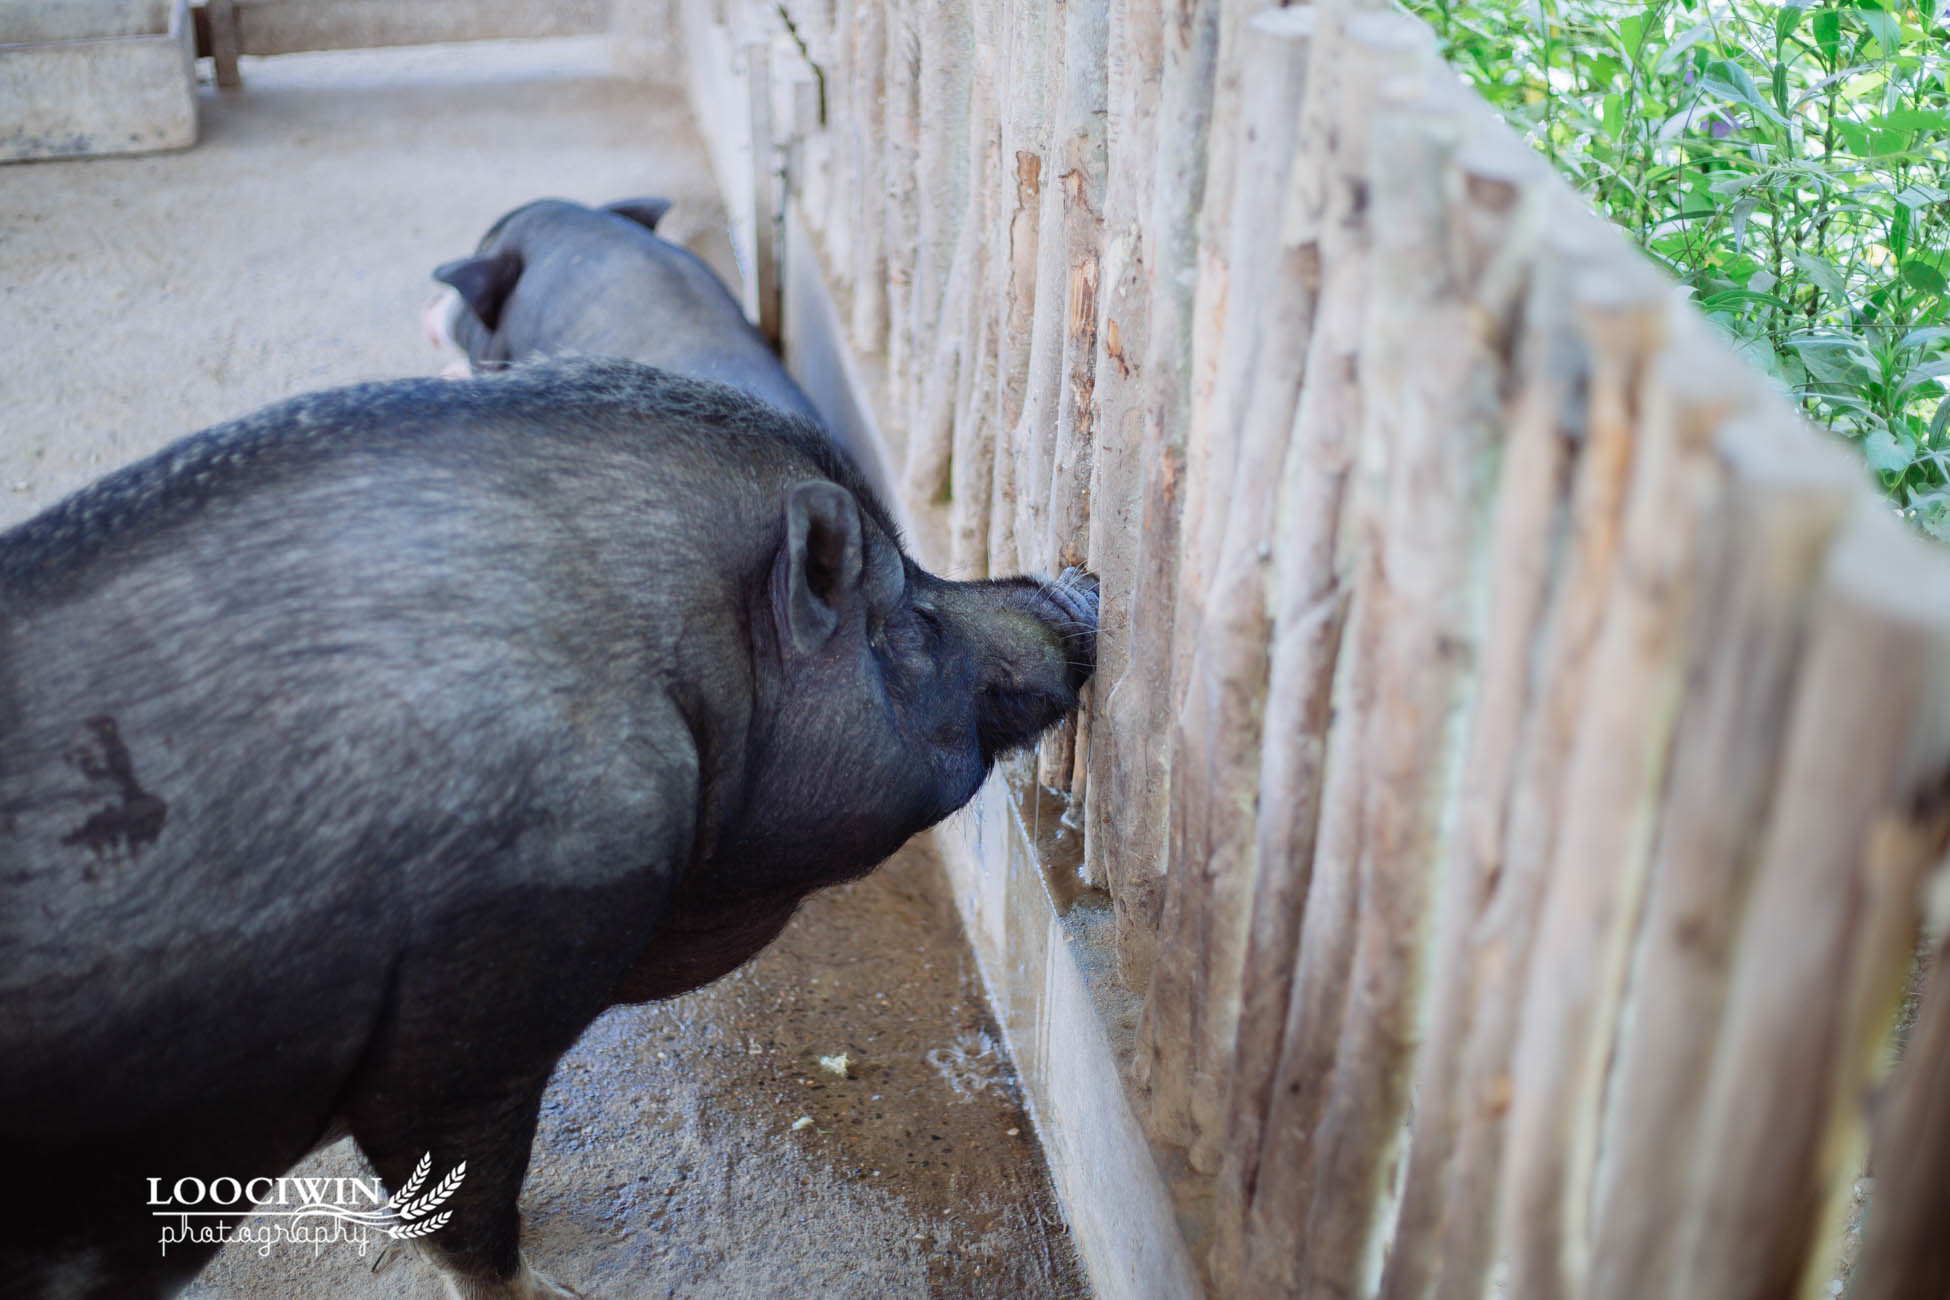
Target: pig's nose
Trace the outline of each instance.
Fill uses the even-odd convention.
[[[1099,582],[1096,577],[1079,568],[1073,566],[1065,569],[1059,577],[1047,587],[1046,593],[1068,620],[1080,626],[1074,630],[1088,630],[1094,633],[1099,617]]]

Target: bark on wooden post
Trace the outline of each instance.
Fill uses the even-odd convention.
[[[773,128],[770,40],[750,40],[743,52],[748,89],[752,147],[754,260],[752,269],[757,307],[756,326],[774,349],[779,345],[781,324],[780,229],[781,200],[777,151]]]
[[[1899,972],[1912,946],[1905,935],[1874,953],[1860,947],[1878,895],[1910,899],[1942,831],[1921,838],[1899,828],[1942,820],[1950,756],[1950,593],[1941,560],[1878,507],[1865,506],[1834,554],[1781,756],[1780,780],[1727,993],[1727,1016],[1704,1092],[1701,1128],[1713,1141],[1695,1150],[1674,1296],[1736,1299],[1789,1294],[1807,1270],[1815,1220],[1836,1147],[1826,1144],[1836,1106],[1852,1117],[1859,1098],[1835,1092],[1857,1069],[1836,1077],[1836,1062],[1857,1062],[1893,1007],[1891,995],[1867,1025],[1848,1023],[1854,974],[1865,962]]]
[[[1002,202],[994,186],[984,183],[995,167],[998,149],[996,68],[1000,33],[1000,0],[975,0],[971,14],[972,59],[966,129],[969,141],[966,211],[963,215],[946,300],[956,305],[957,317],[943,319],[939,332],[960,334],[963,348],[955,385],[955,431],[951,475],[950,560],[957,577],[986,577],[990,570],[991,495],[997,477],[995,407],[997,353],[996,316],[992,306],[990,261],[998,255],[987,242]]]
[[[1455,93],[1445,78],[1407,102],[1376,105],[1370,167],[1376,304],[1370,319],[1363,403],[1387,458],[1387,506],[1381,534],[1366,540],[1382,561],[1371,607],[1377,622],[1380,690],[1362,744],[1366,792],[1359,883],[1361,903],[1346,1010],[1325,1103],[1312,1139],[1319,1152],[1304,1240],[1306,1294],[1337,1295],[1360,1289],[1365,1262],[1391,1217],[1390,1156],[1404,1120],[1418,999],[1417,974],[1447,798],[1463,754],[1462,711],[1471,700],[1482,632],[1479,599],[1501,433],[1498,404],[1501,357],[1495,330],[1520,282],[1500,275],[1484,280],[1453,255],[1464,246],[1460,175],[1447,164],[1462,127]],[[1530,230],[1499,231],[1507,253],[1484,258],[1491,269],[1523,257]]]
[[[1158,0],[1111,0],[1107,36],[1107,174],[1099,290],[1098,356],[1093,373],[1094,426],[1117,454],[1093,457],[1088,548],[1089,566],[1101,578],[1097,673],[1091,692],[1091,745],[1085,752],[1090,775],[1085,816],[1085,874],[1091,884],[1110,890],[1130,875],[1128,846],[1112,827],[1110,807],[1111,777],[1123,746],[1148,743],[1145,735],[1120,732],[1104,703],[1129,662],[1131,593],[1134,580],[1141,470],[1143,380],[1140,366],[1145,350],[1148,297],[1144,220],[1149,211],[1156,107],[1152,71],[1161,61],[1162,20]],[[1132,982],[1120,945],[1120,971]]]
[[[1262,1141],[1279,1063],[1321,802],[1329,708],[1348,599],[1335,549],[1357,422],[1318,418],[1324,394],[1343,391],[1324,358],[1356,346],[1360,325],[1363,227],[1328,215],[1329,166],[1356,144],[1332,130],[1343,93],[1358,93],[1346,78],[1344,37],[1337,12],[1319,11],[1313,34],[1295,158],[1284,195],[1281,243],[1294,254],[1316,307],[1290,448],[1281,473],[1274,555],[1273,634],[1255,830],[1252,920],[1247,942],[1225,1155],[1219,1177],[1215,1243],[1208,1259],[1216,1283],[1222,1291],[1238,1291],[1245,1260],[1245,1223],[1258,1182]]]
[[[1747,417],[1721,440],[1729,484],[1726,508],[1712,524],[1705,551],[1718,556],[1686,654],[1687,676],[1669,795],[1654,856],[1644,926],[1635,960],[1630,1028],[1616,1047],[1604,1164],[1596,1188],[1592,1259],[1586,1295],[1622,1300],[1670,1288],[1690,1153],[1712,1136],[1698,1130],[1701,1089],[1721,1023],[1729,961],[1755,860],[1755,829],[1765,824],[1815,589],[1833,536],[1855,496],[1856,475],[1837,453],[1798,437],[1775,416]]]
[[[1500,1212],[1513,1289],[1539,1298],[1577,1293],[1578,1262],[1589,1240],[1579,1189],[1592,1174],[1604,1073],[1670,752],[1683,666],[1679,654],[1688,620],[1698,616],[1696,545],[1701,524],[1719,500],[1723,483],[1709,453],[1710,437],[1744,393],[1728,391],[1717,356],[1688,340],[1660,355],[1640,396],[1637,435],[1621,548],[1594,657],[1594,677],[1563,778],[1559,828],[1523,1006],[1524,1022],[1512,1068],[1512,1116]],[[1620,282],[1611,290],[1628,296],[1663,295],[1663,285]]]
[[[939,310],[954,327],[935,331],[928,360],[916,387],[920,405],[909,428],[902,487],[906,500],[922,505],[950,500],[956,400],[960,392],[959,378],[965,350],[974,346],[971,327],[980,308],[974,293],[980,234],[978,227],[964,222],[950,266],[947,293]]]
[[[1061,126],[1051,157],[1057,165],[1056,192],[1061,214],[1062,292],[1058,299],[1039,298],[1045,311],[1061,307],[1061,363],[1054,426],[1039,442],[1035,471],[1045,477],[1024,482],[1022,492],[1041,498],[1042,537],[1017,539],[1019,554],[1026,543],[1034,555],[1032,569],[1049,574],[1083,560],[1088,530],[1089,488],[1094,441],[1093,406],[1101,220],[1107,160],[1105,151],[1107,14],[1102,6],[1067,5],[1064,56],[1065,79]],[[1037,779],[1049,789],[1067,791],[1071,784],[1075,738],[1074,727],[1068,721],[1041,741]]]
[[[1878,1108],[1871,1166],[1874,1180],[1862,1245],[1848,1292],[1851,1300],[1935,1300],[1950,1291],[1950,1236],[1942,1228],[1950,1218],[1950,936],[1934,949],[1929,983],[1903,1057]]]
[[[1113,882],[1121,970],[1135,987],[1149,980],[1163,898],[1162,877],[1170,757],[1160,731],[1167,727],[1172,698],[1170,637],[1177,603],[1178,532],[1189,394],[1191,286],[1186,281],[1196,270],[1196,211],[1203,190],[1205,134],[1216,32],[1216,0],[1194,0],[1165,15],[1148,247],[1150,283],[1141,453],[1142,507],[1131,609],[1132,662],[1112,689],[1108,707],[1121,734],[1151,734],[1151,745],[1119,747],[1109,794],[1126,874]]]
[[[917,77],[918,149],[914,171],[891,179],[909,191],[917,205],[916,248],[908,323],[917,356],[939,332],[960,229],[970,206],[969,179],[973,60],[970,0],[930,0],[919,7],[916,23],[919,56]],[[918,414],[922,396],[910,390],[908,412]]]
[[[853,30],[850,114],[836,129],[847,132],[854,163],[855,191],[836,196],[853,205],[854,220],[845,227],[851,260],[850,331],[854,347],[867,355],[881,355],[887,347],[887,303],[889,268],[886,249],[888,192],[884,102],[888,96],[888,21],[893,8],[892,4],[860,4]]]
[[[1386,515],[1368,511],[1365,541],[1381,561],[1361,593],[1374,629],[1377,683],[1357,761],[1364,790],[1357,817],[1359,909],[1352,938],[1345,1007],[1328,1084],[1317,1086],[1314,1179],[1300,1241],[1302,1294],[1341,1294],[1357,1289],[1394,1217],[1394,1151],[1401,1134],[1423,994],[1417,980],[1438,882],[1434,870],[1476,770],[1467,718],[1477,703],[1493,561],[1509,554],[1493,548],[1490,522],[1503,427],[1501,392],[1514,316],[1535,242],[1534,205],[1521,203],[1507,164],[1452,171],[1440,163],[1460,127],[1445,78],[1434,82],[1431,99],[1377,108],[1373,150],[1374,298],[1363,355],[1365,405],[1370,431],[1387,458]]]
[[[1190,1147],[1193,1167],[1215,1171],[1226,1128],[1225,1101],[1234,1048],[1254,831],[1254,811],[1272,617],[1270,584],[1279,486],[1291,436],[1314,307],[1313,248],[1283,243],[1283,213],[1304,97],[1311,9],[1273,10],[1254,19],[1245,48],[1245,107],[1233,130],[1247,133],[1237,195],[1225,205],[1232,214],[1228,261],[1254,289],[1231,327],[1234,346],[1256,358],[1250,397],[1241,395],[1237,468],[1229,483],[1210,485],[1225,498],[1229,528],[1182,710],[1175,723],[1171,827],[1160,957],[1153,969],[1139,1051],[1151,1059],[1153,1131]]]
[[[888,316],[885,349],[891,399],[897,412],[910,413],[914,341],[911,292],[915,275],[920,201],[914,185],[920,145],[919,44],[918,16],[923,0],[888,0],[882,121],[884,202],[886,206],[885,298]],[[910,439],[909,456],[915,453]]]
[[[1045,184],[1054,183],[1054,167],[1050,158],[1052,113],[1057,100],[1052,83],[1053,49],[1060,52],[1060,37],[1051,6],[1034,0],[1010,0],[1005,13],[1003,94],[999,165],[1014,184],[1006,186],[992,239],[995,329],[998,351],[995,420],[997,448],[990,528],[990,563],[997,572],[1018,569],[1019,549],[1016,540],[1018,447],[1032,370],[1038,363],[1032,344],[1039,331],[1038,259]],[[1000,176],[989,184],[1005,184]]]
[[[1415,1113],[1395,1246],[1389,1255],[1381,1294],[1391,1300],[1425,1296],[1433,1280],[1445,1205],[1441,1192],[1457,1138],[1456,1081],[1475,1006],[1476,972],[1467,943],[1497,876],[1519,735],[1532,701],[1531,667],[1548,590],[1552,534],[1562,515],[1567,450],[1564,424],[1580,361],[1571,346],[1570,274],[1561,251],[1542,241],[1543,169],[1528,146],[1498,128],[1459,158],[1468,197],[1463,219],[1470,232],[1478,300],[1493,304],[1501,291],[1502,259],[1511,249],[1532,250],[1521,316],[1505,346],[1512,355],[1504,457],[1488,544],[1488,590],[1478,691],[1456,797],[1455,821],[1436,868],[1442,892],[1432,962],[1428,1036],[1418,1052]]]
[[[1246,1010],[1254,1017],[1239,1039],[1233,1120],[1235,1155],[1222,1176],[1217,1267],[1248,1292],[1289,1290],[1297,1284],[1295,1249],[1307,1217],[1313,1179],[1313,1127],[1324,1099],[1351,951],[1362,783],[1361,740],[1376,686],[1372,656],[1380,629],[1366,605],[1379,558],[1353,542],[1361,534],[1347,525],[1363,418],[1356,369],[1369,303],[1366,109],[1379,82],[1419,65],[1427,46],[1419,24],[1366,17],[1353,20],[1351,36],[1332,12],[1322,12],[1314,39],[1301,131],[1303,147],[1329,151],[1322,167],[1295,166],[1282,239],[1302,251],[1303,266],[1322,281],[1280,496],[1277,623],[1280,639],[1272,659],[1261,800],[1254,835],[1259,870],[1253,897],[1281,900],[1282,920],[1255,927],[1247,943]],[[1382,493],[1376,485],[1362,508],[1377,508]]]
[[[1553,566],[1536,698],[1522,726],[1499,872],[1469,944],[1479,981],[1457,1097],[1458,1139],[1442,1192],[1448,1210],[1443,1229],[1436,1295],[1474,1300],[1481,1294],[1491,1264],[1507,1111],[1511,1104],[1511,1053],[1517,1034],[1531,947],[1557,833],[1558,798],[1592,671],[1592,653],[1616,562],[1623,501],[1634,450],[1636,408],[1642,372],[1659,337],[1664,311],[1663,298],[1651,294],[1640,298],[1600,298],[1580,303],[1591,366],[1581,444],[1565,521],[1569,534],[1563,558]],[[1592,257],[1611,240],[1560,193],[1546,212],[1545,225],[1572,261]]]

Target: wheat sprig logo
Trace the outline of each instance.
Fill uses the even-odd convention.
[[[396,1238],[416,1237],[436,1230],[447,1221],[450,1212],[436,1215],[437,1222],[425,1218],[457,1191],[464,1178],[467,1163],[463,1160],[427,1194],[400,1207],[397,1213],[403,1225],[389,1226],[388,1233]],[[430,1153],[423,1157],[412,1178],[402,1192],[409,1195],[417,1189],[429,1167]],[[412,1220],[424,1220],[416,1224]]]
[[[412,1239],[432,1233],[444,1226],[451,1216],[451,1211],[442,1211],[431,1218],[405,1226],[395,1226],[388,1229],[389,1235],[397,1239]]]
[[[408,1180],[387,1202],[385,1208],[392,1211],[397,1211],[415,1196],[431,1168],[431,1156],[429,1151],[421,1157]]]

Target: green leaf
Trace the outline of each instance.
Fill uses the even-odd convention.
[[[1785,118],[1762,97],[1755,83],[1745,69],[1728,60],[1715,60],[1708,64],[1700,83],[1703,92],[1743,103],[1778,124],[1785,125]]]
[[[1880,367],[1860,339],[1843,336],[1804,336],[1788,340],[1813,381],[1849,389],[1860,389],[1880,379]]]
[[[1939,360],[1921,364],[1914,367],[1905,375],[1898,389],[1899,394],[1907,394],[1915,389],[1950,375],[1950,360]]]
[[[1816,254],[1796,251],[1791,254],[1791,258],[1837,307],[1846,308],[1848,304],[1846,281],[1841,271],[1831,262]]]
[[[1901,38],[1901,24],[1897,19],[1881,7],[1866,0],[1857,0],[1857,17],[1876,40],[1882,55],[1886,57],[1895,55],[1899,50]]]
[[[1837,133],[1847,147],[1849,153],[1859,158],[1866,158],[1872,156],[1869,129],[1853,121],[1837,120],[1834,125]]]
[[[1615,93],[1604,95],[1602,103],[1602,119],[1605,135],[1612,140],[1618,140],[1622,137],[1624,122],[1624,104],[1622,95]]]
[[[1730,289],[1700,298],[1700,304],[1703,309],[1712,310],[1736,306],[1744,302],[1758,303],[1786,311],[1790,305],[1778,297],[1767,293],[1735,289]]]
[[[1839,60],[1839,46],[1841,19],[1839,12],[1833,9],[1824,9],[1817,12],[1811,20],[1811,31],[1829,66],[1833,67]]]
[[[1618,25],[1619,45],[1628,62],[1635,65],[1639,64],[1646,20],[1644,13],[1622,17]]]
[[[1931,500],[1927,507],[1919,504],[1917,512],[1917,520],[1924,531],[1941,541],[1950,541],[1950,499],[1939,497]]]
[[[1950,111],[1912,108],[1902,108],[1871,118],[1871,124],[1883,128],[1897,130],[1943,131],[1950,130]]]
[[[1907,208],[1916,209],[1950,201],[1950,191],[1926,184],[1918,182],[1906,186],[1892,195],[1895,200]]]
[[[1900,339],[1897,346],[1902,351],[1950,338],[1950,326],[1934,326],[1910,331]]]
[[[1882,473],[1900,473],[1907,470],[1913,459],[1912,449],[1899,440],[1888,429],[1875,429],[1862,439],[1863,452],[1871,467]]]
[[[1945,276],[1941,270],[1922,261],[1910,261],[1903,264],[1901,270],[1902,279],[1913,288],[1933,294],[1942,294],[1946,287]]]
[[[1713,27],[1709,24],[1701,24],[1685,31],[1675,38],[1660,56],[1654,71],[1666,75],[1673,70],[1690,48],[1713,35]]]
[[[1871,133],[1869,156],[1879,158],[1902,153],[1908,148],[1908,132],[1893,130],[1882,130]]]
[[[1805,11],[1797,4],[1782,4],[1775,14],[1774,30],[1777,48],[1796,30]]]

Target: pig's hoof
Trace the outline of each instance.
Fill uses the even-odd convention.
[[[573,1300],[582,1300],[579,1293],[534,1270],[523,1254],[520,1269],[513,1277],[501,1280],[462,1276],[442,1270],[442,1279],[451,1300],[559,1300],[565,1296]]]

